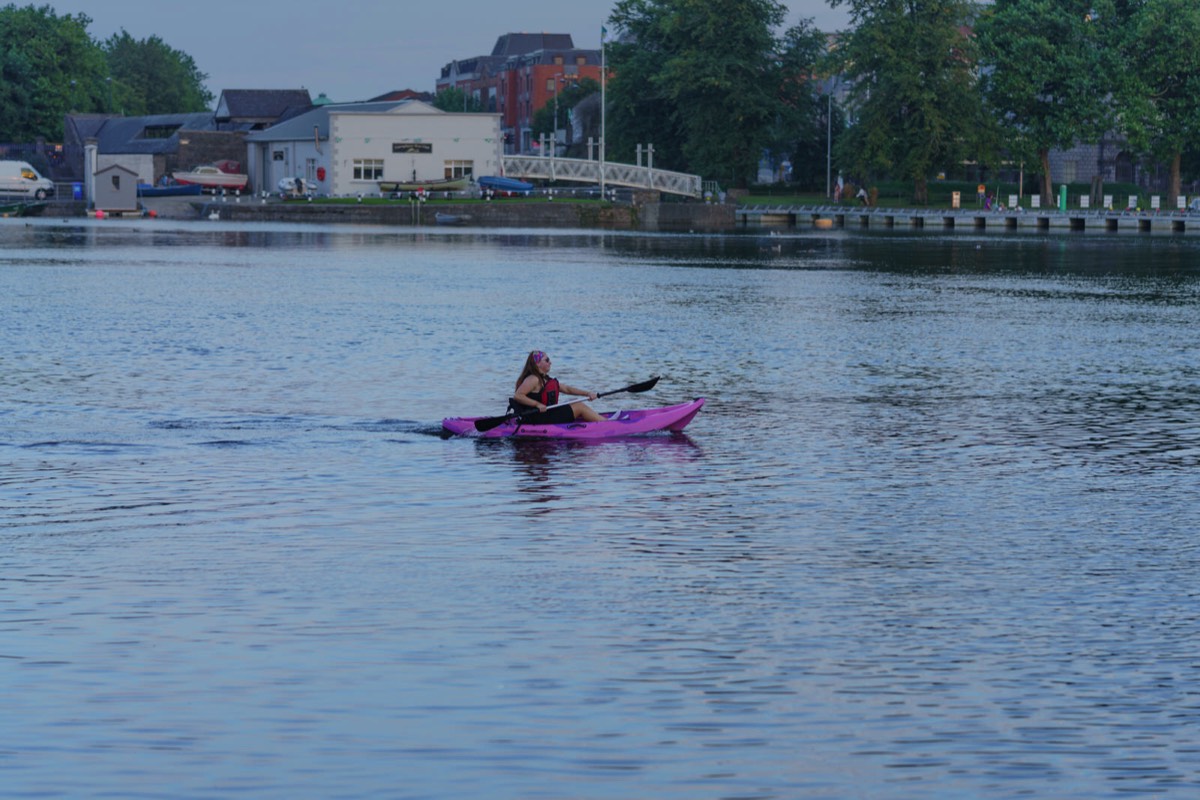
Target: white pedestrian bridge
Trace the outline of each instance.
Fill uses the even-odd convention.
[[[698,198],[703,194],[701,176],[610,161],[574,159],[549,156],[505,155],[502,160],[504,175],[513,178],[545,180],[564,180],[650,190]]]

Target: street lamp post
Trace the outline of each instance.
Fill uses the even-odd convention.
[[[602,54],[601,63],[601,133],[599,147],[599,184],[601,195],[603,197],[605,190],[606,123],[606,31],[602,26],[601,47]]]
[[[559,90],[559,84],[563,77],[561,73],[554,75],[554,117],[552,146],[554,155],[557,155],[558,134]]]

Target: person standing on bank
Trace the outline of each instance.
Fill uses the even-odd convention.
[[[510,399],[509,406],[513,411],[523,413],[537,411],[521,417],[522,424],[562,424],[576,420],[589,421],[599,421],[605,418],[581,401],[549,409],[558,403],[560,394],[585,397],[589,400],[595,400],[598,395],[562,383],[557,379],[549,376],[551,360],[543,351],[535,350],[528,355],[523,369],[517,381],[514,396]]]

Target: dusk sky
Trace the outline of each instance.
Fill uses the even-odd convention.
[[[490,53],[498,35],[509,32],[571,33],[578,47],[599,48],[601,28],[614,4],[605,0],[560,0],[556,2],[500,2],[492,0],[341,0],[331,3],[306,3],[288,0],[48,0],[57,14],[86,14],[92,21],[87,30],[98,41],[124,29],[137,40],[157,35],[170,46],[192,56],[200,70],[208,75],[207,88],[217,97],[223,89],[307,88],[315,99],[322,92],[335,101],[364,100],[399,88],[432,91],[441,67],[452,60]],[[821,30],[837,30],[849,24],[844,7],[832,11],[824,0],[790,0],[788,26],[804,17],[813,18]],[[44,0],[28,0],[39,7]]]

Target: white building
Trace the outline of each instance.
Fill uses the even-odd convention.
[[[344,196],[379,193],[379,181],[428,181],[465,176],[480,177],[500,174],[502,144],[499,113],[446,113],[418,100],[401,101],[331,105],[316,108],[264,130],[247,135],[247,170],[252,185],[272,191],[284,177],[301,177],[321,195]]]

